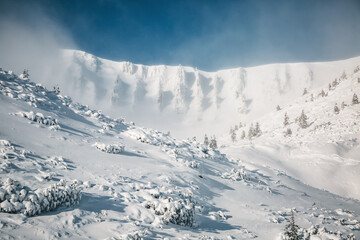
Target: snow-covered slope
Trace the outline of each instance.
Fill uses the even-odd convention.
[[[0,238],[55,239],[61,238],[84,239],[252,239],[280,239],[293,207],[297,224],[301,227],[300,232],[305,239],[352,239],[360,237],[360,218],[359,201],[342,197],[307,185],[292,176],[293,172],[269,160],[268,156],[253,152],[243,153],[239,161],[237,152],[230,158],[195,141],[179,141],[162,132],[140,127],[121,118],[116,119],[108,117],[98,111],[74,102],[69,98],[52,92],[22,76],[18,77],[10,72],[0,70],[0,157],[1,161],[0,170]],[[36,215],[32,217],[25,216],[29,212]],[[275,138],[287,141],[279,136]],[[82,193],[79,201],[79,189]],[[85,87],[89,82],[84,80]]]
[[[360,147],[359,143],[360,133],[360,104],[353,103],[354,95],[360,96],[360,65],[336,77],[336,81],[330,81],[322,86],[314,88],[295,100],[282,105],[278,111],[274,110],[270,113],[256,120],[259,124],[261,131],[260,137],[249,138],[250,123],[245,126],[231,126],[235,131],[236,142],[232,142],[230,134],[223,135],[222,143],[232,145],[225,151],[239,157],[243,155],[256,154],[268,160],[270,165],[285,169],[293,176],[312,186],[330,191],[340,195],[360,199]],[[301,127],[299,118],[303,110],[307,118],[305,126]],[[288,118],[285,125],[285,113]],[[260,157],[256,157],[252,159],[256,161]],[[255,120],[252,125],[255,129]]]
[[[332,80],[343,73],[354,69],[360,62],[360,57],[342,61],[318,63],[273,64],[255,67],[230,69],[213,72],[205,72],[192,67],[176,66],[148,66],[126,62],[115,62],[103,59],[81,51],[69,50],[64,50],[64,66],[59,66],[59,71],[64,71],[65,75],[54,82],[54,78],[50,77],[41,83],[50,88],[58,84],[62,93],[72,96],[76,100],[97,108],[112,116],[122,115],[143,125],[152,127],[165,131],[170,130],[175,136],[182,137],[202,136],[204,132],[211,134],[220,134],[239,121],[250,121],[271,111],[279,104],[281,105],[302,95],[303,88],[314,89]]]

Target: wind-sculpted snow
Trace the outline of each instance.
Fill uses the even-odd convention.
[[[296,222],[301,228],[300,232],[305,237],[306,231],[321,239],[352,235],[359,237],[359,201],[348,199],[307,185],[293,177],[291,168],[285,168],[273,147],[263,144],[254,144],[271,134],[260,121],[261,135],[239,146],[234,145],[213,150],[194,138],[186,140],[174,139],[170,134],[138,126],[134,123],[125,121],[122,117],[114,118],[105,115],[102,111],[74,102],[69,98],[39,86],[23,76],[19,77],[7,71],[0,71],[0,139],[0,171],[1,191],[6,199],[3,210],[11,213],[0,212],[0,233],[2,238],[51,239],[63,238],[82,239],[251,239],[281,239],[292,209],[296,208]],[[181,91],[176,95],[179,111],[185,110],[188,103],[183,97],[184,86],[191,83],[184,67],[185,82],[181,82]],[[124,71],[136,73],[142,70],[144,75],[153,74],[131,64],[124,64]],[[95,71],[101,71],[103,65],[96,59],[88,66]],[[58,131],[47,131],[51,126],[45,124],[57,119]],[[67,185],[59,179],[78,179],[76,183]],[[7,187],[19,192],[18,196],[7,194]],[[204,96],[212,90],[203,86],[197,90],[203,92]],[[200,76],[193,79],[200,85],[207,81]],[[219,80],[216,85],[219,90],[226,85]],[[137,96],[141,95],[143,86],[139,84]],[[280,136],[286,142],[293,137]],[[13,179],[12,184],[6,184],[8,178]],[[238,76],[245,79],[245,72]],[[343,81],[333,92],[342,87]],[[289,113],[291,123],[294,115]],[[355,157],[350,164],[356,164]],[[51,202],[50,197],[58,199]],[[357,108],[352,105],[348,109]],[[291,154],[284,155],[291,158]]]

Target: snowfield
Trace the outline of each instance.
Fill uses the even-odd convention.
[[[257,118],[260,128],[255,137],[248,138],[250,122],[234,131],[237,138],[233,142],[229,133],[218,138],[219,149],[211,149],[195,138],[184,140],[174,139],[170,134],[139,126],[120,117],[113,118],[88,106],[83,105],[33,82],[27,77],[17,76],[10,71],[0,70],[0,235],[2,239],[253,239],[285,239],[285,229],[293,211],[302,239],[360,239],[360,163],[359,132],[360,104],[352,104],[353,94],[360,96],[359,72],[355,66],[346,72],[346,78],[342,77],[343,70],[339,71],[339,82],[329,89],[327,82],[312,88],[303,96],[282,104],[279,111],[273,108]],[[301,128],[299,117],[303,109],[307,117],[306,127]],[[96,71],[98,65],[95,61],[87,67]],[[289,117],[289,123],[283,126],[285,111]],[[335,113],[334,108],[336,102],[341,111]],[[326,92],[326,96],[317,95],[322,89]],[[246,131],[246,139],[241,139],[242,131]],[[290,128],[291,134],[284,134]],[[340,62],[338,69],[343,67]]]

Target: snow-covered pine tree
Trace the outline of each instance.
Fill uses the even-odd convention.
[[[231,134],[231,138],[232,142],[235,142],[236,140],[236,133],[234,130]]]
[[[307,120],[308,118],[305,114],[303,109],[302,112],[298,120],[299,122],[299,126],[302,128],[306,128],[308,125]]]
[[[29,70],[28,69],[24,69],[22,75],[23,78],[27,78],[28,80],[29,76]]]
[[[352,100],[352,105],[358,104],[359,103],[358,98],[358,96],[354,93]]]
[[[58,95],[59,93],[60,95],[60,90],[58,86],[54,86],[53,88],[53,92]]]
[[[240,128],[236,125],[234,127],[235,132],[236,131]]]
[[[204,145],[209,146],[209,140],[207,135],[205,133],[204,140]]]
[[[312,101],[314,101],[314,97],[312,93],[311,96],[310,101],[314,102]]]
[[[256,137],[260,136],[261,134],[260,126],[258,122],[257,122],[255,126],[254,133],[252,134]]]
[[[338,85],[338,81],[335,77],[335,79],[332,83],[332,87],[334,88]]]
[[[298,231],[299,227],[295,222],[294,212],[292,209],[291,219],[290,217],[289,223],[285,228],[285,236],[286,236],[288,240],[300,240],[300,236],[298,235]]]
[[[324,97],[325,95],[325,93],[323,89],[321,92],[321,96]]]
[[[284,125],[285,128],[288,124],[289,126],[289,117],[285,111],[283,126]]]
[[[251,140],[253,136],[253,130],[254,132],[253,128],[253,125],[251,124],[250,128],[249,126],[248,135],[248,139]]]
[[[243,130],[241,135],[241,139],[245,139],[246,135],[245,130]]]
[[[332,90],[331,85],[330,83],[328,86],[329,91]]]
[[[213,149],[217,149],[217,143],[216,138],[214,135],[210,141],[209,147]]]
[[[337,114],[339,114],[340,110],[338,106],[337,107],[337,103],[335,103],[334,109],[334,113]]]
[[[306,88],[304,88],[303,95],[306,95],[308,93]]]
[[[278,105],[277,104],[276,110],[279,111],[281,110],[280,106]]]
[[[347,77],[345,72],[345,70],[341,76],[342,79],[346,79]]]

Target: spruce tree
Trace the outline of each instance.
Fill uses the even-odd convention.
[[[284,118],[284,122],[283,123],[284,127],[288,125],[289,125],[289,118],[287,114],[288,113],[285,113]]]
[[[209,140],[207,135],[205,133],[204,140],[204,145],[209,146]]]
[[[255,128],[253,134],[253,135],[257,137],[261,135],[261,132],[259,123],[257,122],[255,126]]]
[[[323,89],[321,92],[321,96],[324,97],[325,95],[325,93]]]
[[[354,93],[352,101],[352,105],[354,105],[359,103],[357,95]]]
[[[279,111],[281,110],[280,106],[278,105],[277,104],[276,110]]]
[[[307,122],[308,118],[305,114],[303,109],[302,112],[299,118],[299,125],[301,128],[305,128],[309,125],[308,124]]]
[[[329,92],[332,88],[331,87],[331,84],[329,84],[328,86]]]
[[[253,136],[253,130],[254,132],[253,127],[253,126],[252,123],[248,131],[248,139],[251,140]]]
[[[337,103],[335,103],[334,110],[334,111],[335,114],[339,114],[340,110],[337,105]]]
[[[242,132],[241,139],[245,139],[246,135],[245,131],[243,130]]]
[[[233,143],[234,142],[236,141],[236,134],[234,130],[231,135],[231,139]]]
[[[285,235],[286,235],[288,240],[300,240],[300,236],[298,235],[298,231],[299,227],[295,222],[294,211],[292,210],[291,218],[290,218],[288,226],[287,224],[285,230]]]
[[[28,69],[24,69],[23,72],[22,76],[23,74],[23,78],[29,78],[29,70]]]
[[[209,147],[213,149],[217,149],[217,143],[216,138],[214,135],[210,141]]]
[[[306,88],[304,88],[303,95],[306,95],[308,93]]]

